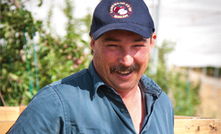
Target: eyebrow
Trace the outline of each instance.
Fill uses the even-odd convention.
[[[146,38],[142,37],[140,38],[133,41],[135,42],[146,42]]]

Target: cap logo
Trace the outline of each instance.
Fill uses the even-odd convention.
[[[132,14],[132,10],[133,10],[131,5],[129,3],[123,2],[116,2],[112,4],[110,8],[110,15],[114,18],[119,19],[123,18],[127,18]]]

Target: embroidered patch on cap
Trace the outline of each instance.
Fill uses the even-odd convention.
[[[112,4],[110,8],[110,15],[114,18],[119,19],[123,18],[127,18],[132,14],[132,10],[133,10],[131,5],[129,3],[125,2],[116,2]]]

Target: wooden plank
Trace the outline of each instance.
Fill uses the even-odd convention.
[[[17,119],[19,115],[19,107],[0,107],[0,121],[13,121]]]
[[[19,106],[19,116],[21,114],[26,107],[27,106]]]
[[[202,117],[188,116],[180,116],[176,115],[175,114],[174,119],[214,119],[210,117]]]
[[[21,106],[17,107],[0,107],[0,134],[5,134],[11,127],[17,119],[18,117],[23,111],[26,107],[27,106]]]
[[[14,123],[16,121],[0,121],[0,134],[5,134],[11,127]]]
[[[177,134],[221,134],[221,121],[218,119],[175,119],[174,129],[174,133]]]

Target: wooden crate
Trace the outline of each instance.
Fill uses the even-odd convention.
[[[175,116],[174,125],[174,130],[175,134],[221,134],[221,121],[220,119],[208,118],[198,117],[180,116]]]
[[[174,121],[174,133],[177,134],[221,134],[221,120],[219,119],[208,118],[198,117],[180,116],[174,116],[175,120]],[[7,132],[14,123],[23,110],[27,107],[24,106],[19,106],[21,107],[0,107],[0,134],[5,134],[5,132]]]
[[[14,123],[23,110],[27,107],[25,106],[21,106],[19,107],[0,107],[0,134],[5,134],[10,128]]]

